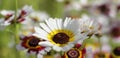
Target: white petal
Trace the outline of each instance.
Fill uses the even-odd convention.
[[[49,41],[45,41],[43,42],[39,42],[39,45],[44,46],[52,46],[54,45],[49,42]]]
[[[39,54],[37,54],[37,58],[43,58],[43,55]]]
[[[62,29],[63,25],[62,21],[63,23],[63,20],[61,19],[57,19],[57,23],[58,29]]]
[[[30,58],[30,53],[26,53],[26,58]]]
[[[52,20],[54,21],[50,23],[53,23],[54,28],[57,29],[58,29],[58,27],[57,23],[58,19],[57,18]]]
[[[31,56],[32,55],[35,55],[37,53],[34,51],[30,51]]]
[[[7,26],[11,24],[7,21],[6,21],[2,24],[1,25]]]
[[[47,35],[48,33],[40,28],[39,27],[35,27],[35,32],[43,35]]]
[[[45,21],[47,25],[48,25],[51,30],[53,30],[57,29],[57,27],[56,20],[51,18],[47,20],[45,20]]]
[[[54,58],[61,58],[61,55],[58,53],[57,52],[54,56]]]
[[[46,36],[36,33],[32,34],[32,35],[45,40],[48,40]]]
[[[105,43],[102,47],[102,51],[109,52],[111,51],[111,49],[110,45],[106,44]]]
[[[43,54],[42,55],[46,54],[46,51],[45,50],[41,50],[40,52],[39,50],[39,54]]]
[[[40,23],[40,25],[43,29],[49,33],[51,31],[49,27],[44,23]]]
[[[65,29],[71,20],[71,18],[66,18],[64,21],[63,26]]]
[[[57,46],[53,46],[53,50],[60,52],[62,49],[62,48]]]
[[[16,15],[11,16],[7,21],[9,21],[9,22],[13,20],[15,16]]]
[[[80,32],[79,30],[80,30],[79,24],[78,20],[73,20],[72,19],[71,24],[68,25],[67,28],[68,29],[72,31],[72,33],[73,31],[75,35],[76,34]]]
[[[76,35],[75,36],[75,41],[83,40],[87,38],[88,37],[82,34],[78,34]]]
[[[16,48],[18,50],[25,50],[25,48],[21,46],[21,43],[17,45]]]
[[[46,47],[45,50],[47,52],[48,52],[53,48],[50,47]]]
[[[67,45],[63,47],[63,51],[67,51],[71,49],[74,45],[75,44],[71,44]]]
[[[92,53],[92,47],[88,47],[86,48],[87,54]]]
[[[25,5],[22,10],[24,10],[27,14],[25,15],[31,14],[29,13],[33,12],[32,6]]]
[[[13,11],[8,11],[4,10],[0,12],[3,16],[5,16],[9,14],[13,14],[15,12]]]

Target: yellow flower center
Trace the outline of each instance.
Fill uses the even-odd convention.
[[[54,30],[48,34],[48,40],[53,44],[57,45],[58,46],[62,46],[67,45],[68,42],[70,42],[74,41],[75,37],[74,39],[74,33],[68,30]]]

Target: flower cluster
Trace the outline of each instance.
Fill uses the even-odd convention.
[[[12,10],[4,10],[0,11],[0,13],[2,16],[2,18],[0,18],[0,32],[3,31],[10,33],[10,35],[13,35],[9,38],[15,37],[13,39],[15,43],[13,44],[16,50],[17,49],[18,51],[22,51],[21,50],[27,54],[28,58],[32,55],[35,55],[36,57],[37,58],[46,58],[46,56],[52,56],[52,58],[119,58],[120,56],[120,46],[115,44],[119,44],[120,40],[120,25],[119,27],[120,22],[119,20],[115,20],[115,19],[119,19],[119,16],[120,4],[113,4],[118,2],[110,0],[111,1],[105,0],[96,1],[98,0],[91,1],[85,0],[56,0],[53,2],[62,3],[63,5],[63,16],[62,14],[61,18],[53,17],[52,16],[53,13],[48,11],[49,12],[33,10],[32,7],[27,5],[25,6],[20,10],[10,11]]]
[[[25,17],[30,14],[33,10],[31,6],[27,6],[27,5],[23,7],[21,11],[20,9],[16,15],[14,11],[7,11],[5,10],[1,11],[1,14],[5,17],[0,20],[3,20],[2,25],[7,25],[16,23],[20,23],[24,21],[25,20],[27,19]],[[15,18],[15,16],[16,16],[16,17]],[[15,19],[17,20],[14,20]]]
[[[32,23],[36,25],[33,26],[34,30],[29,32],[33,32],[32,33],[25,35],[20,33],[20,35],[24,35],[19,39],[21,40],[20,44],[17,45],[17,49],[20,50],[26,50],[27,48],[27,53],[29,54],[33,53],[31,54],[36,54],[38,58],[41,58],[45,56],[42,56],[52,52],[53,51],[55,51],[57,53],[62,53],[64,54],[60,55],[61,57],[66,58],[84,58],[85,56],[85,52],[86,54],[85,50],[86,50],[84,46],[81,45],[83,44],[79,42],[83,42],[85,39],[90,38],[91,38],[99,28],[100,27],[92,24],[94,24],[94,20],[93,20],[85,15],[84,14],[82,18],[75,19],[71,18],[68,17],[64,19],[56,18],[48,18],[48,16],[47,15],[43,16],[39,15],[39,13],[34,12],[32,14],[32,10],[33,11],[31,7],[27,6],[25,6],[20,12],[19,10],[19,14],[15,15],[15,12],[11,11],[1,11],[1,14],[4,15],[5,18],[2,19],[4,19],[2,23],[5,23],[2,25],[10,25],[14,23],[20,23],[24,21],[25,22],[24,20],[26,20],[26,26],[28,22],[29,24],[30,22],[28,21],[35,21]],[[34,22],[38,23],[37,26]],[[41,16],[40,18],[38,17]],[[47,18],[49,19],[44,19]],[[36,14],[38,13],[38,15]],[[40,20],[42,21],[39,21]]]
[[[38,58],[42,58],[44,54],[45,55],[54,51],[57,53],[63,52],[62,53],[61,57],[66,58],[72,57],[76,58],[84,58],[85,56],[85,47],[79,42],[83,42],[86,39],[91,37],[91,36],[95,34],[95,33],[98,29],[98,25],[95,29],[96,26],[92,25],[94,24],[94,20],[92,20],[88,17],[87,16],[83,16],[83,18],[76,19],[70,18],[68,17],[64,19],[58,18],[48,18],[49,16],[45,14],[45,16],[42,12],[42,16],[37,12],[33,12],[33,9],[31,7],[27,6],[26,6],[15,15],[15,12],[13,11],[7,11],[5,10],[0,12],[4,16],[3,21],[1,24],[2,25],[11,25],[15,23],[20,23],[24,21],[24,22],[26,26],[29,22],[31,25],[30,21],[33,21],[33,24],[35,24],[35,25],[32,26],[33,29],[32,33],[28,34],[26,34],[20,33],[20,40],[21,40],[20,44],[17,45],[17,49],[20,50],[26,50],[27,48],[27,53],[30,54],[36,54]],[[39,23],[37,24],[34,23]],[[27,30],[29,30],[28,28]]]

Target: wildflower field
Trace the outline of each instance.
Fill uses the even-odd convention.
[[[120,1],[118,0],[0,0],[0,58],[120,58]]]

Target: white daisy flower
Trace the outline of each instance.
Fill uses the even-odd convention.
[[[80,33],[84,33],[87,34],[91,36],[96,33],[97,33],[98,29],[99,31],[100,25],[98,24],[99,23],[95,21],[88,16],[87,15],[83,15],[82,18],[79,19],[80,25],[81,28],[79,28],[83,31]]]
[[[62,19],[56,19],[58,18],[54,19],[50,18],[51,19],[45,20],[45,23],[40,23],[40,27],[35,27],[35,33],[33,35],[42,38],[40,39],[48,40],[44,42],[40,42],[39,45],[46,46],[52,46],[54,50],[59,51],[66,51],[72,48],[77,41],[80,40],[85,39],[86,35],[85,37],[82,33],[81,35],[80,32],[82,30],[79,29],[78,20],[73,20],[75,19],[72,20],[71,18],[67,18],[63,21]]]
[[[11,22],[14,18],[14,13],[15,15],[14,11],[8,10],[2,10],[0,13],[0,14],[4,16],[5,17],[0,19],[2,19],[1,24],[2,25],[6,26],[10,24],[10,20]]]

